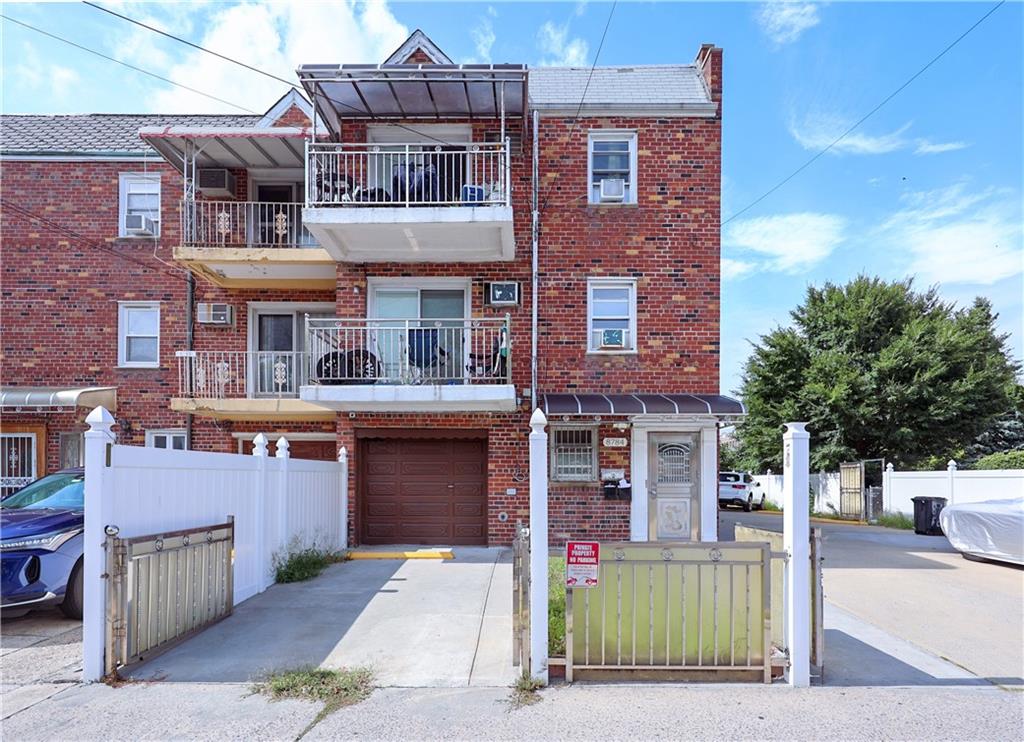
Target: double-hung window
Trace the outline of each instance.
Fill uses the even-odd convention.
[[[551,462],[550,469],[553,481],[595,481],[597,477],[597,451],[596,440],[597,430],[593,428],[553,428],[551,432],[550,452]]]
[[[159,366],[160,302],[120,302],[118,324],[118,365],[124,367],[155,368]]]
[[[588,198],[590,203],[637,203],[637,141],[635,132],[621,131],[591,131],[588,138],[588,177],[589,193]]]
[[[160,231],[160,200],[161,190],[160,175],[151,173],[121,173],[119,180],[119,236],[124,237],[143,236],[158,236]]]
[[[636,282],[632,279],[602,279],[588,279],[588,352],[633,352],[637,349],[636,334]]]

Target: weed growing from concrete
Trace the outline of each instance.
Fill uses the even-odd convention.
[[[273,700],[294,699],[323,702],[323,708],[304,730],[297,736],[298,740],[324,718],[338,709],[358,703],[368,698],[373,689],[374,673],[369,668],[361,667],[337,670],[305,667],[299,669],[275,672],[254,687],[253,691],[268,696]]]
[[[511,711],[517,709],[537,703],[542,699],[538,692],[543,686],[541,681],[533,678],[524,672],[516,681],[512,686],[511,694],[508,700]]]
[[[311,579],[321,574],[326,567],[336,563],[346,561],[350,558],[348,552],[340,551],[318,547],[315,543],[306,547],[299,546],[297,541],[293,540],[285,551],[274,553],[272,560],[275,573],[275,582],[280,583],[298,582]]]

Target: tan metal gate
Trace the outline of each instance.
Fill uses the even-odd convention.
[[[513,604],[512,608],[513,624],[513,666],[522,667],[525,674],[529,675],[531,671],[530,656],[530,617],[529,613],[530,599],[530,553],[529,530],[519,522],[516,529],[516,535],[513,542]]]
[[[846,518],[866,520],[866,515],[864,503],[864,466],[862,461],[856,462],[845,462],[840,464],[840,516]]]
[[[117,537],[117,527],[108,527],[106,546],[108,586],[107,595],[106,672],[150,658],[229,615],[233,607],[234,518],[230,516],[226,523],[123,539]]]
[[[770,546],[766,543],[715,542],[655,543],[622,542],[600,545],[599,586],[590,588],[576,587],[566,590],[566,680],[571,682],[582,677],[660,677],[664,676],[771,681],[771,635]]]

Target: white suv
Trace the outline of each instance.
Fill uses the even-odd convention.
[[[764,494],[759,483],[755,482],[749,473],[728,471],[719,472],[719,507],[726,507],[732,505],[743,507],[744,512],[763,508],[765,499]]]

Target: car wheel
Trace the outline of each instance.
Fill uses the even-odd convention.
[[[743,504],[743,508],[744,512],[750,512],[753,508],[753,497],[751,493]]]
[[[83,611],[83,560],[79,559],[72,570],[67,586],[64,600],[60,605],[62,612],[68,617],[74,619],[82,619]]]

